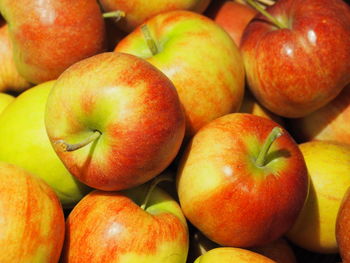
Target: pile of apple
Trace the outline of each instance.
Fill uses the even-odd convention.
[[[0,0],[0,187],[0,262],[124,262],[151,263],[262,262],[297,263],[293,246],[321,255],[333,254],[345,263],[350,262],[350,154],[350,6],[342,0],[147,0],[15,0]]]

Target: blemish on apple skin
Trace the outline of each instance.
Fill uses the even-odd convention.
[[[225,174],[226,177],[233,177],[233,171],[232,167],[228,166],[230,165],[224,165],[222,169],[224,174]]]

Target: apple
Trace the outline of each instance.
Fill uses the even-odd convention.
[[[243,34],[240,46],[247,76],[249,87],[259,102],[265,107],[276,114],[284,117],[293,118],[303,117],[327,104],[339,94],[346,84],[350,83],[350,8],[343,0],[309,0],[306,5],[303,0],[279,0],[273,5],[265,9],[260,9],[263,14],[270,14],[269,18],[261,14],[255,17],[246,28]]]
[[[337,243],[339,247],[339,251],[342,259],[344,263],[346,263],[350,262],[350,234],[349,236],[350,230],[350,187],[345,194],[342,200],[342,202],[340,208],[339,208],[336,220],[336,237]]]
[[[110,262],[127,263],[131,262],[154,263],[185,263],[188,249],[188,232],[186,220],[182,213],[180,206],[165,192],[156,187],[153,191],[145,184],[138,187],[120,192],[107,192],[95,190],[87,195],[77,204],[69,215],[66,224],[66,237],[62,255],[62,263],[87,262]],[[145,196],[150,197],[146,203]]]
[[[278,263],[297,263],[297,261],[294,252],[292,248],[289,244],[284,237],[283,237],[263,246],[251,248],[251,250],[255,252],[265,256],[273,260]]]
[[[2,0],[0,3],[0,11],[7,22],[9,26],[10,39],[12,39],[14,59],[19,73],[28,81],[36,84],[55,79],[68,67],[76,62],[88,57],[102,52],[105,47],[105,26],[101,11],[97,1],[93,0],[43,0],[39,1],[25,0]]]
[[[244,30],[247,25],[253,18],[257,13],[257,11],[248,5],[241,4],[241,3],[230,0],[223,1],[213,1],[207,10],[205,14],[212,19],[226,30],[229,34],[238,47],[240,45],[240,41]]]
[[[324,141],[311,141],[299,145],[304,157],[310,178],[310,187],[309,194],[304,206],[291,230],[286,234],[290,241],[302,248],[313,252],[325,254],[338,253],[338,246],[335,233],[336,223],[336,219],[342,199],[346,191],[350,186],[350,146]]]
[[[308,180],[305,162],[298,146],[287,132],[276,123],[269,119],[250,114],[232,113],[219,118],[206,125],[196,134],[188,145],[185,153],[182,157],[177,176],[177,186],[180,204],[187,219],[208,238],[222,246],[244,247],[261,246],[273,241],[285,234],[292,226],[298,215],[305,201],[308,189]]]
[[[15,65],[13,57],[13,49],[11,41],[9,35],[8,30],[8,26],[5,22],[4,24],[0,25],[0,61],[2,62],[0,66],[0,92],[12,92],[19,93],[31,87],[31,84],[27,81],[21,76],[19,74]]]
[[[50,81],[31,88],[23,92],[0,114],[0,154],[0,160],[19,166],[38,177],[42,178],[56,193],[65,208],[74,206],[90,189],[75,179],[64,166],[54,151],[51,145],[45,129],[44,118],[46,104],[49,93],[54,85],[54,81]]]
[[[350,85],[347,85],[336,98],[326,105],[312,113],[302,118],[292,119],[289,120],[289,128],[291,132],[299,142],[305,142],[313,140],[321,140],[332,141],[341,143],[350,144],[350,131],[348,125],[350,118]]]
[[[244,70],[240,53],[233,41],[225,31],[212,20],[202,15],[188,11],[175,11],[163,13],[154,17],[136,29],[116,45],[115,51],[129,53],[145,59],[162,71],[174,83],[185,111],[187,121],[186,134],[186,139],[194,135],[202,126],[219,117],[232,112],[238,111],[242,101],[244,90]]]
[[[140,0],[131,0],[127,1],[123,0],[99,0],[100,5],[105,12],[117,11],[122,12],[121,18],[116,22],[116,26],[126,32],[130,32],[150,18],[164,12],[176,10],[188,10],[196,12],[201,13],[206,9],[209,4],[211,0],[166,0],[168,1],[160,0],[150,0],[146,1]]]
[[[1,93],[0,91],[0,113],[2,113],[7,106],[16,98],[11,95],[5,93]]]
[[[221,247],[219,248],[215,248],[209,251],[203,255],[196,259],[194,263],[214,263],[218,262],[233,263],[276,263],[276,262],[264,256],[254,252],[244,249],[232,247]]]
[[[0,241],[2,245],[0,247],[0,262],[4,263],[23,262],[41,262],[54,263],[58,262],[63,244],[65,227],[63,211],[60,203],[55,193],[45,182],[22,169],[14,165],[0,162]]]
[[[153,178],[165,169],[172,162],[180,148],[185,133],[185,117],[175,87],[168,78],[155,67],[143,59],[127,54],[115,52],[106,52],[78,62],[67,69],[57,80],[48,98],[45,116],[46,129],[50,140],[56,152],[69,171],[80,181],[93,188],[109,191],[127,189],[141,184]]]

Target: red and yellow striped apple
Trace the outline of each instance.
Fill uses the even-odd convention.
[[[48,98],[45,117],[46,129],[50,140],[56,152],[67,168],[76,178],[91,187],[102,190],[120,190],[136,186],[145,182],[159,174],[170,164],[177,154],[183,140],[185,129],[185,117],[175,87],[168,78],[155,67],[146,61],[135,56],[114,52],[100,54],[78,62],[65,71],[57,80]]]
[[[217,119],[205,126],[194,136],[182,158],[177,177],[177,186],[180,204],[187,219],[205,235],[210,239],[223,246],[248,247],[264,245],[282,236],[292,227],[305,201],[308,189],[308,180],[305,162],[298,146],[289,134],[276,123],[268,119],[250,114],[234,113]]]
[[[64,239],[65,228],[63,211],[60,203],[54,191],[43,181],[17,166],[0,162],[0,244],[0,262],[4,263],[23,262],[38,262],[57,263],[59,259]]]
[[[77,0],[73,1],[67,0],[2,0],[0,3],[0,12],[8,23],[10,36],[12,40],[15,63],[19,73],[28,81],[37,84],[50,80],[54,80],[68,67],[78,61],[103,51],[105,47],[105,28],[101,10],[96,0]]]
[[[148,19],[161,13],[170,11],[179,10],[188,10],[196,12],[201,13],[206,9],[209,4],[211,0],[166,0],[168,1],[160,0],[150,0],[146,1],[142,0],[98,0],[102,8],[105,12],[118,11],[123,13],[122,17],[116,22],[116,26],[126,32],[130,32],[143,23]]]
[[[62,255],[62,263],[89,262],[101,263],[110,262],[127,263],[131,262],[154,263],[185,263],[188,249],[188,232],[186,220],[182,213],[180,206],[167,194],[159,188],[155,188],[151,194],[148,203],[144,203],[148,188],[146,184],[138,187],[121,192],[113,192],[93,191],[83,198],[70,213],[66,223],[66,237]]]
[[[202,15],[187,11],[175,11],[163,13],[154,17],[133,31],[116,46],[116,51],[128,53],[144,58],[163,72],[174,83],[186,113],[187,123],[186,137],[194,135],[202,126],[221,116],[238,110],[242,101],[244,89],[244,72],[242,60],[238,49],[227,33],[212,20]],[[151,41],[153,49],[148,46]]]
[[[269,110],[280,116],[292,118],[302,117],[322,107],[336,97],[350,80],[350,7],[343,0],[310,0],[306,2],[302,0],[280,0],[266,10],[272,16],[271,20],[261,14],[255,17],[246,28],[243,34],[240,47],[246,71],[249,87],[260,103]]]

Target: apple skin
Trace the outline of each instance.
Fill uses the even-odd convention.
[[[207,10],[205,14],[212,19],[226,30],[238,47],[240,44],[241,38],[245,28],[247,25],[253,18],[257,13],[257,11],[248,5],[245,5],[231,0],[217,1],[217,0],[212,2],[212,3]]]
[[[272,120],[283,126],[285,124],[283,118],[280,117],[271,112],[259,104],[259,103],[254,97],[249,90],[247,90],[244,95],[243,101],[241,106],[239,112],[244,113],[248,113],[267,118]]]
[[[128,54],[113,52],[107,52],[89,58],[76,63],[68,69],[58,78],[48,98],[45,117],[46,129],[50,140],[56,152],[67,168],[75,177],[90,187],[102,190],[122,190],[142,184],[159,174],[172,162],[180,148],[185,133],[185,117],[175,87],[167,77],[156,68],[146,61]],[[92,143],[75,151],[69,152],[62,151],[55,143],[61,139],[71,144],[81,142],[97,130],[101,133],[100,137]]]
[[[338,253],[338,247],[335,233],[336,219],[343,196],[350,185],[350,146],[324,141],[313,141],[300,144],[300,148],[304,156],[310,177],[310,188],[308,198],[293,227],[286,235],[288,239],[298,246],[313,252],[325,254]]]
[[[5,93],[1,93],[0,91],[0,113],[2,113],[7,106],[16,98],[11,95]]]
[[[129,53],[145,59],[162,71],[174,83],[185,111],[187,121],[186,138],[193,136],[202,126],[219,117],[238,110],[242,102],[244,90],[244,69],[240,53],[233,41],[223,29],[210,19],[197,13],[186,11],[174,11],[161,14],[152,18],[145,23],[158,46],[159,52],[153,56],[148,48],[140,27],[136,29],[125,38],[116,46],[115,51]]]
[[[334,141],[332,142],[344,143],[350,145],[350,131],[348,125],[350,121],[350,85],[347,85],[338,96],[325,106],[302,118],[292,119],[288,120],[289,124],[289,128],[291,132],[299,142],[305,142],[313,140]]]
[[[37,262],[54,263],[58,262],[63,244],[65,228],[63,209],[55,193],[45,182],[40,179],[35,177],[26,171],[14,165],[0,162],[0,234],[2,246],[0,246],[0,262],[4,263],[23,262]]]
[[[209,4],[211,0],[166,0],[168,1],[160,0],[150,0],[146,1],[142,0],[130,0],[126,1],[122,0],[99,0],[103,10],[106,12],[114,11],[117,10],[125,12],[125,17],[121,18],[117,23],[116,21],[116,26],[126,32],[130,32],[150,18],[164,12],[172,11],[177,10],[188,10],[196,12],[201,13],[206,9]]]
[[[64,166],[54,151],[51,145],[45,129],[44,118],[46,104],[49,93],[54,85],[54,81],[50,81],[33,87],[20,94],[0,115],[0,121],[3,125],[0,125],[0,160],[6,162],[16,165],[39,177],[55,190],[64,208],[68,208],[74,206],[90,189],[81,183],[72,176]]]
[[[0,25],[0,59],[1,63],[0,68],[0,92],[12,92],[19,93],[31,87],[31,84],[27,81],[21,76],[19,74],[14,62],[13,55],[13,50],[11,41],[9,35],[8,26],[5,22],[3,25]]]
[[[257,167],[255,161],[266,138],[273,128],[279,125],[268,119],[250,114],[234,113],[217,119],[205,126],[194,136],[182,158],[177,176],[177,186],[180,204],[187,219],[208,238],[222,246],[247,247],[264,245],[280,237],[291,228],[299,213],[306,198],[308,187],[308,179],[305,163],[298,146],[286,131],[272,145],[270,150],[267,164],[262,167]]]
[[[246,28],[243,34],[240,46],[247,76],[247,81],[252,92],[259,102],[265,107],[276,114],[284,117],[293,118],[303,117],[320,108],[336,97],[350,80],[350,26],[350,7],[341,0],[309,0],[307,6],[303,0],[280,0],[266,10],[276,18],[288,24],[288,28],[280,29],[270,23],[261,14],[255,17]]]
[[[254,252],[245,249],[230,247],[222,247],[218,248],[215,248],[209,251],[195,260],[194,263],[217,263],[221,262],[230,263],[276,263],[276,262],[264,256]]]
[[[20,74],[28,81],[37,84],[47,81],[56,79],[66,68],[78,61],[103,51],[105,47],[105,27],[102,15],[98,3],[94,0],[77,0],[73,1],[67,0],[4,0],[0,2],[0,11],[7,22],[9,26],[10,36],[12,40],[15,63]]]
[[[349,263],[350,261],[350,234],[349,236],[350,230],[350,188],[349,188],[344,196],[342,200],[342,202],[337,215],[336,224],[336,238],[339,248],[339,252],[343,261],[343,263]]]
[[[66,222],[66,238],[62,256],[62,263],[87,262],[110,262],[127,263],[131,262],[154,263],[185,263],[188,250],[188,231],[185,217],[183,216],[180,206],[168,194],[156,187],[152,193],[149,204],[144,211],[139,207],[148,189],[146,184],[138,187],[121,192],[105,192],[96,190],[90,193],[81,200],[71,212]]]
[[[273,260],[278,263],[297,263],[297,261],[293,250],[284,237],[283,237],[263,246],[251,248],[251,250],[255,252],[265,256]]]

